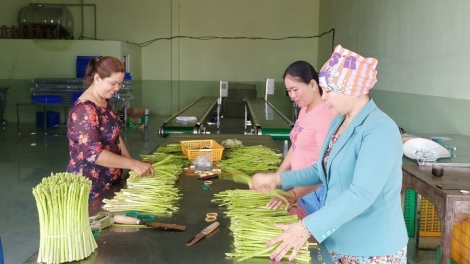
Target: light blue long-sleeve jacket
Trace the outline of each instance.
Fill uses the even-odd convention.
[[[316,163],[304,169],[296,171],[281,172],[282,189],[288,190],[296,186],[305,186],[323,183],[327,189],[323,202],[323,207],[318,211],[308,216],[304,220],[306,227],[319,243],[324,243],[328,250],[332,250],[341,254],[359,256],[382,256],[395,253],[407,245],[408,239],[401,204],[402,173],[401,169],[403,152],[402,143],[398,128],[394,121],[377,107],[372,98],[356,116],[341,135],[329,155],[325,173],[322,163],[323,157],[331,137],[338,129],[345,116],[337,116],[332,122],[318,159]]]

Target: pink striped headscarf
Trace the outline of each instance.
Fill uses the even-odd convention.
[[[375,69],[378,63],[378,61],[374,58],[365,58],[358,54],[342,47],[341,45],[337,45],[330,59],[324,64],[319,73],[319,85],[323,88],[342,93],[347,95],[356,96],[367,94],[377,81],[376,77],[377,73]]]

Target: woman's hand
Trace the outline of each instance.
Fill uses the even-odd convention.
[[[151,163],[134,160],[134,166],[132,169],[137,175],[142,176],[146,176],[150,175],[154,176],[155,172],[151,164]]]
[[[267,193],[281,185],[281,181],[280,174],[276,172],[274,173],[257,173],[253,175],[252,180],[249,184],[250,189],[257,190],[264,193]]]
[[[275,224],[275,228],[276,227],[284,231],[284,233],[270,241],[266,244],[266,248],[268,248],[280,242],[282,242],[279,245],[270,256],[271,260],[279,261],[292,249],[293,249],[292,253],[289,258],[289,261],[293,261],[295,258],[300,248],[308,241],[308,237],[299,222],[292,224],[287,225],[281,224]]]
[[[295,202],[293,196],[283,195],[287,201],[287,205],[283,200],[278,197],[274,197],[268,202],[267,207],[267,208],[271,210],[275,210],[279,208],[280,206],[284,204],[286,205],[286,209],[289,209]]]

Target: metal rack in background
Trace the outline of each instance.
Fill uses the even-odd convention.
[[[72,104],[72,98],[75,93],[79,93],[84,91],[82,78],[36,78],[32,80],[34,86],[31,90],[31,95],[52,95],[61,96],[62,100],[61,103],[67,104],[68,103]],[[111,101],[121,99],[133,99],[133,95],[131,94],[132,88],[131,82],[125,79],[121,88],[111,99]]]
[[[60,104],[67,105],[73,105],[73,99],[79,96],[84,90],[83,83],[85,79],[79,78],[36,78],[32,80],[34,86],[31,90],[31,96],[61,96]],[[110,99],[115,111],[123,110],[123,119],[124,123],[127,123],[127,111],[130,106],[130,100],[134,98],[132,94],[132,88],[131,81],[127,80],[124,80],[121,89]],[[118,110],[116,104],[121,101],[123,104],[123,108]]]

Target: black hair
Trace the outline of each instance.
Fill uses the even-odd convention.
[[[94,75],[97,74],[102,78],[106,78],[110,77],[114,73],[119,73],[117,72],[126,73],[125,68],[122,62],[118,59],[114,57],[108,56],[100,57],[98,58],[92,58],[88,63],[84,79],[84,87],[86,88],[90,87],[94,80]]]
[[[305,61],[297,61],[293,63],[288,67],[283,75],[283,79],[285,79],[287,75],[291,76],[296,80],[300,82],[302,82],[309,85],[312,79],[317,83],[318,88],[321,96],[322,94],[322,89],[318,86],[319,82],[318,74],[317,72],[311,64]]]

